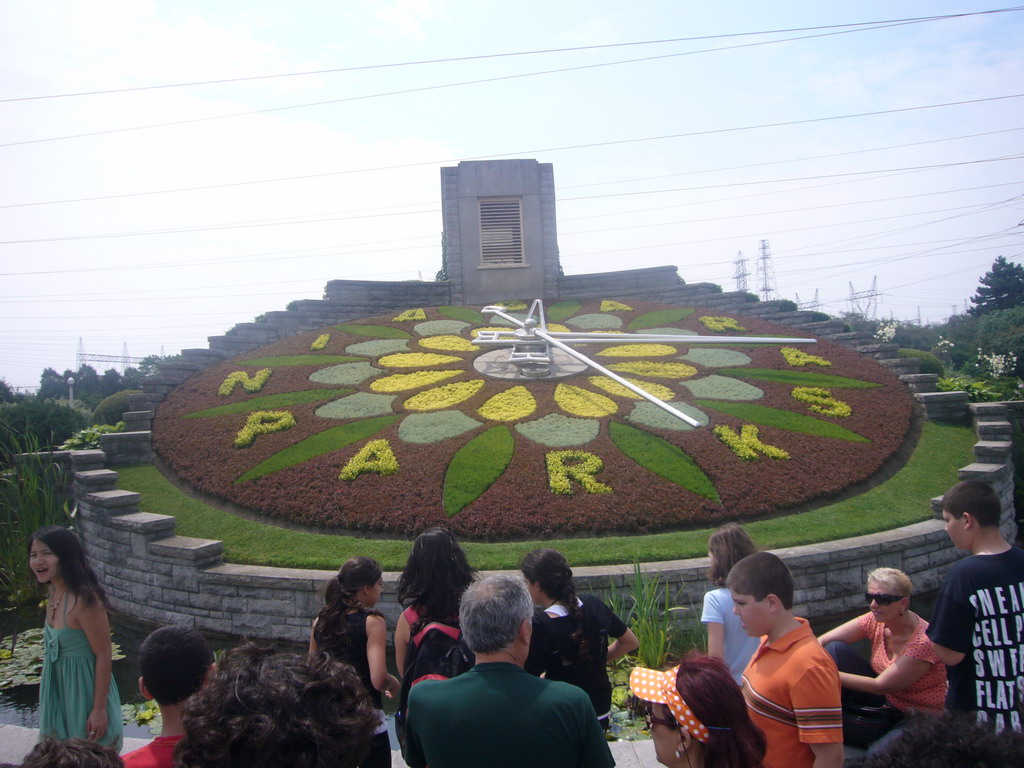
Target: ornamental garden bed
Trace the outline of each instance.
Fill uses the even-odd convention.
[[[159,407],[154,425],[154,448],[169,469],[197,490],[275,519],[332,530],[407,535],[441,523],[466,538],[483,540],[672,530],[764,515],[833,495],[872,476],[901,447],[909,428],[913,400],[895,375],[865,356],[826,341],[795,347],[672,343],[581,346],[590,356],[707,425],[692,429],[593,370],[558,381],[519,382],[484,377],[471,364],[480,351],[470,343],[477,329],[504,326],[468,307],[425,307],[306,332],[203,370],[175,389]],[[722,336],[799,336],[794,331],[754,318],[722,316],[719,312],[635,302],[559,302],[548,307],[548,321],[558,330]]]

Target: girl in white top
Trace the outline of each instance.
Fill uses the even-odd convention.
[[[729,590],[724,587],[727,575],[736,562],[758,550],[744,529],[736,523],[728,523],[717,529],[708,539],[710,565],[707,578],[718,588],[705,593],[701,621],[706,625],[708,634],[708,655],[724,660],[737,684],[742,685],[742,675],[751,657],[759,645],[760,639],[746,634],[733,610],[733,602]]]

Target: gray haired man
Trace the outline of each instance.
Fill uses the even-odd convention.
[[[424,681],[413,688],[409,696],[406,761],[411,768],[472,768],[571,767],[601,768],[615,764],[587,694],[573,685],[534,677],[522,669],[531,643],[533,604],[521,578],[497,574],[474,583],[465,591],[460,604],[460,623],[466,642],[476,655],[476,666],[458,677],[442,681]]]

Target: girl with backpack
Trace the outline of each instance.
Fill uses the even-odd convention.
[[[562,554],[555,549],[536,549],[527,554],[520,565],[533,601],[539,607],[534,616],[533,634],[525,669],[534,674],[574,684],[588,693],[602,727],[608,729],[611,704],[611,685],[607,673],[607,665],[637,648],[639,643],[635,635],[607,605],[593,594],[577,596],[570,567]],[[609,636],[615,640],[609,646]]]
[[[444,528],[434,527],[425,531],[415,539],[408,559],[399,581],[397,598],[400,605],[406,606],[397,623],[395,633],[395,651],[397,668],[400,675],[405,673],[405,662],[410,640],[424,626],[433,621],[457,621],[461,595],[475,577],[476,571],[469,566],[466,556],[453,535]]]
[[[385,768],[391,765],[391,748],[383,711],[382,693],[390,698],[398,692],[400,685],[398,680],[386,670],[386,624],[383,615],[374,609],[382,593],[382,571],[378,561],[367,557],[353,557],[344,563],[337,574],[325,585],[325,604],[314,621],[309,646],[310,654],[322,651],[339,661],[346,662],[354,668],[378,711],[379,723],[368,755],[360,764],[360,768]]]

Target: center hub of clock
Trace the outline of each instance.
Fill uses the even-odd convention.
[[[522,381],[547,381],[563,379],[583,372],[588,368],[587,364],[556,348],[551,348],[547,355],[548,361],[533,363],[527,360],[523,362],[512,362],[508,348],[498,348],[481,354],[473,360],[473,366],[480,373],[491,378]]]

